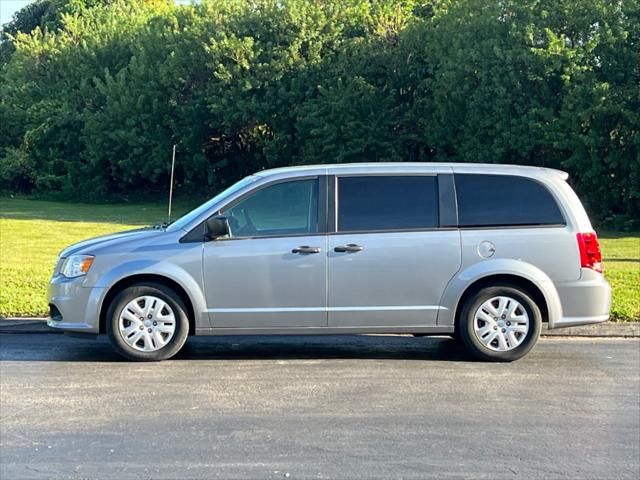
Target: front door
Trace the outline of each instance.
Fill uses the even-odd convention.
[[[258,328],[325,327],[327,323],[326,305],[327,237],[322,231],[323,216],[319,210],[320,180],[315,177],[281,182],[260,187],[221,211],[229,220],[231,232],[230,237],[204,243],[204,277],[209,315],[213,327]]]
[[[438,183],[436,175],[396,176],[346,176],[337,178],[337,233],[330,237],[329,248],[328,281],[329,327],[419,327],[436,325],[442,295],[447,284],[461,266],[460,235],[456,229],[440,228]]]

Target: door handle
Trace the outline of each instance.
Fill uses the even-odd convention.
[[[360,245],[354,244],[349,244],[341,246],[336,246],[334,249],[335,252],[343,253],[346,252],[358,252],[364,250],[364,247]]]
[[[297,254],[311,254],[320,253],[321,249],[319,247],[301,246],[293,249],[292,248],[292,253]]]

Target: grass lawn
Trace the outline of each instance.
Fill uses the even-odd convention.
[[[630,233],[604,232],[599,235],[604,259],[605,275],[613,289],[612,320],[623,321],[640,321],[640,233],[628,234]]]
[[[0,316],[36,316],[48,314],[48,304],[46,300],[46,288],[58,255],[62,249],[71,244],[86,238],[166,221],[167,209],[166,204],[134,204],[100,205],[74,204],[21,199],[0,198]],[[178,202],[175,218],[189,210],[185,202]]]
[[[142,204],[94,205],[51,202],[23,199],[0,198],[0,316],[34,316],[47,314],[46,288],[58,254],[62,249],[70,244],[93,236],[166,221],[166,204]],[[614,288],[612,319],[619,321],[640,321],[640,234],[606,233],[600,235],[605,261],[605,274]],[[175,218],[195,206],[178,201]]]

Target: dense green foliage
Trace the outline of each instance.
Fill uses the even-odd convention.
[[[594,216],[617,227],[630,227],[640,219],[640,0],[203,0],[197,4],[177,6],[170,0],[41,0],[19,13],[3,34],[0,77],[0,189],[88,200],[129,197],[166,189],[172,144],[178,143],[177,183],[186,191],[202,190],[203,181],[213,191],[256,169],[293,164],[363,161],[472,161],[531,164],[565,169]]]

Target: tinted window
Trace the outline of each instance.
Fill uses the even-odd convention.
[[[390,230],[432,228],[438,226],[438,203],[437,176],[365,176],[363,177],[343,177],[338,179],[338,231]]]
[[[459,222],[461,226],[504,226],[565,224],[564,219],[555,200],[543,185],[531,179],[515,176],[497,175],[456,174],[455,178],[458,201]]]
[[[318,231],[318,179],[309,179],[278,183],[260,189],[227,210],[220,212],[228,217],[232,236],[237,237],[254,237],[280,235],[289,235],[314,233]]]

